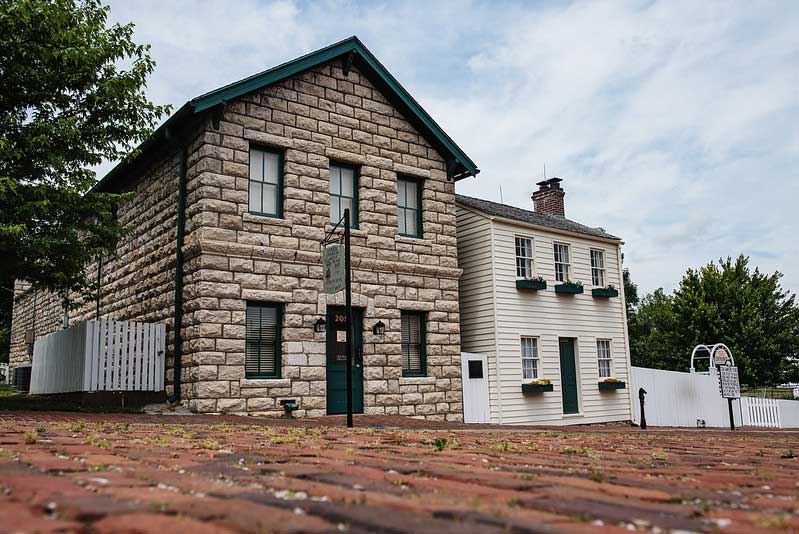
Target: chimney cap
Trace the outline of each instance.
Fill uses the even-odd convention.
[[[559,183],[563,181],[563,179],[557,177],[553,177],[553,178],[541,181],[536,184],[540,186],[540,190],[553,189],[560,189]]]

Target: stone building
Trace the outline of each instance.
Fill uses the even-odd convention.
[[[167,387],[172,400],[183,399],[194,411],[261,414],[280,411],[279,399],[297,399],[301,416],[344,412],[345,374],[340,337],[344,292],[329,296],[322,291],[321,241],[347,207],[352,208],[352,283],[356,325],[355,406],[366,413],[397,414],[458,421],[462,419],[459,304],[454,182],[479,172],[471,161],[356,37],[351,38],[189,101],[164,123],[142,146],[138,158],[119,164],[94,187],[99,191],[135,191],[135,197],[119,208],[119,216],[133,230],[118,247],[116,256],[88,267],[99,282],[98,297],[69,312],[69,323],[97,317],[169,324]],[[36,337],[61,326],[61,300],[34,292],[18,282],[12,330],[12,366],[30,362],[24,336],[34,327]],[[377,322],[385,326],[385,333],[375,333]]]

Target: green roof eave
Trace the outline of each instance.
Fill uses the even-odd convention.
[[[369,67],[367,74],[374,74],[379,85],[386,89],[391,101],[410,114],[407,118],[420,129],[419,133],[438,149],[447,160],[449,175],[456,180],[478,174],[479,170],[475,164],[387,70],[356,36],[344,40],[257,74],[207,93],[193,99],[185,104],[157,129],[126,158],[119,163],[93,187],[91,191],[107,191],[115,188],[118,179],[147,153],[157,147],[158,143],[171,140],[170,133],[175,131],[190,117],[290,77],[341,56],[352,53],[358,60]]]

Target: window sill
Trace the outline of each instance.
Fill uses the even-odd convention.
[[[265,224],[269,224],[277,226],[287,227],[291,227],[292,225],[291,221],[275,216],[262,215],[249,212],[244,212],[241,219],[246,222]]]
[[[414,236],[403,234],[396,234],[394,239],[398,242],[413,244],[426,244],[428,243],[423,236]]]
[[[277,388],[284,388],[291,387],[291,379],[275,378],[260,378],[253,377],[240,380],[240,388],[262,388],[266,387]]]
[[[423,376],[402,376],[399,380],[400,386],[405,385],[434,385],[436,380],[435,377]]]

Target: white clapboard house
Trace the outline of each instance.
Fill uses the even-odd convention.
[[[457,228],[459,263],[464,272],[460,280],[460,298],[464,383],[464,408],[466,421],[508,424],[577,424],[631,420],[631,394],[629,380],[631,373],[622,279],[621,240],[601,229],[588,227],[566,219],[560,178],[539,182],[540,189],[533,194],[534,211],[464,196],[457,196]]]

